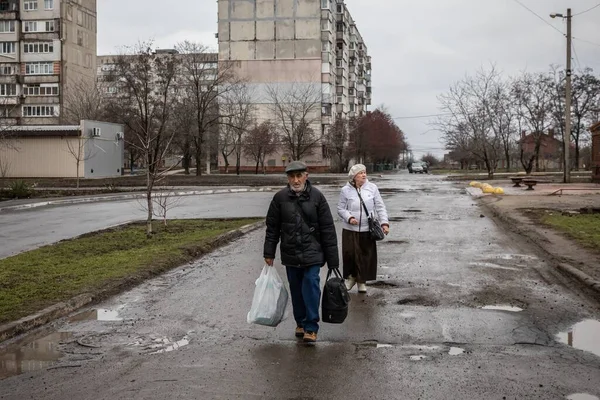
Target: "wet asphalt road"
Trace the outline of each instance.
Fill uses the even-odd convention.
[[[393,221],[390,237],[379,245],[379,280],[370,284],[367,295],[359,295],[353,288],[350,315],[343,325],[322,324],[316,347],[298,343],[293,336],[294,323],[290,316],[275,329],[246,324],[255,281],[260,272],[263,230],[256,231],[194,263],[178,269],[99,305],[96,310],[56,322],[54,332],[39,333],[39,341],[0,353],[0,377],[14,374],[17,369],[53,368],[23,373],[0,381],[0,399],[334,399],[357,398],[396,399],[586,399],[572,395],[600,396],[600,314],[598,303],[563,285],[551,268],[520,240],[503,232],[490,218],[481,218],[481,210],[463,190],[431,176],[401,174],[378,182]],[[265,213],[270,194],[253,200]],[[326,195],[334,207],[336,192],[327,189]],[[514,311],[483,309],[487,306],[497,306]]]

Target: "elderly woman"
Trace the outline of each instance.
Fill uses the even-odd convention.
[[[389,234],[389,223],[387,211],[377,186],[367,180],[366,167],[361,164],[355,164],[348,173],[350,181],[341,189],[337,210],[340,217],[343,221],[342,244],[343,266],[343,273],[348,291],[358,284],[358,293],[366,293],[366,281],[377,279],[377,252],[376,241],[370,238],[368,219],[369,215],[376,213],[385,234]],[[361,198],[368,211],[367,215],[361,202]]]

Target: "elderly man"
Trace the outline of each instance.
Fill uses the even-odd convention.
[[[281,241],[280,251],[282,263],[286,268],[290,289],[294,316],[296,324],[295,336],[309,343],[316,343],[319,326],[319,305],[321,293],[319,269],[326,264],[330,269],[339,268],[339,260],[337,238],[333,218],[328,204],[323,194],[311,185],[308,179],[307,167],[303,162],[295,161],[289,164],[285,171],[288,178],[288,185],[274,196],[268,211],[266,221],[267,226],[264,247],[264,256],[266,264],[273,266],[277,244]]]

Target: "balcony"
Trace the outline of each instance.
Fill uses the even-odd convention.
[[[15,84],[19,83],[19,81],[17,75],[0,75],[0,84]]]
[[[60,76],[58,75],[23,75],[20,77],[20,81],[25,84],[42,83],[59,83],[60,81]]]
[[[5,105],[16,105],[21,104],[21,101],[20,96],[0,96],[0,104]]]
[[[59,96],[24,96],[22,104],[29,104],[42,105],[51,104],[56,105],[60,104],[60,100]]]

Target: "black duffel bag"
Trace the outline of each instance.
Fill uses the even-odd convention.
[[[344,322],[348,314],[348,303],[351,301],[344,281],[338,269],[329,269],[323,291],[322,300],[322,322],[339,324]],[[332,271],[335,276],[332,277]]]

